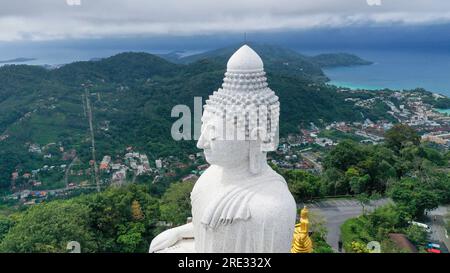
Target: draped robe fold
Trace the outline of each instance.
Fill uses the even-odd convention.
[[[260,174],[242,181],[233,181],[233,183],[225,184],[220,181],[220,167],[212,165],[198,180],[191,194],[192,211],[194,228],[195,252],[289,252],[295,225],[296,207],[295,202],[287,187],[286,183],[282,177],[268,167]],[[213,188],[216,192],[210,192]]]

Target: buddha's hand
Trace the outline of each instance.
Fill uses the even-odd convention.
[[[187,224],[185,225],[166,230],[155,237],[150,244],[149,253],[151,253],[162,250],[168,248],[172,246],[178,241],[185,237],[193,236],[192,225],[193,224]]]
[[[177,228],[173,228],[165,231],[156,236],[152,241],[149,250],[150,254],[151,253],[165,249],[172,246],[180,239],[179,234]]]

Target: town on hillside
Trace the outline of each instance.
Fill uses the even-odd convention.
[[[50,198],[61,198],[87,191],[104,188],[110,185],[118,186],[141,181],[152,181],[152,183],[161,183],[161,181],[195,181],[209,165],[205,161],[202,153],[190,154],[183,158],[172,156],[160,158],[149,159],[148,153],[139,151],[129,145],[121,154],[103,154],[101,150],[96,151],[102,157],[96,162],[92,159],[88,162],[82,162],[78,156],[75,149],[66,150],[62,143],[49,143],[43,146],[33,143],[27,143],[29,153],[34,157],[41,157],[46,163],[33,169],[27,170],[23,169],[14,171],[11,175],[10,179],[12,194],[3,197],[3,201],[28,205],[34,205]],[[315,173],[322,173],[322,159],[327,151],[344,139],[349,139],[370,145],[376,145],[383,142],[383,134],[396,123],[407,124],[421,134],[422,141],[432,142],[438,147],[445,149],[450,148],[450,116],[435,109],[425,101],[423,93],[411,91],[399,92],[376,92],[365,90],[353,90],[346,88],[339,88],[338,92],[348,94],[346,101],[352,102],[356,106],[370,109],[382,105],[388,108],[389,118],[372,121],[369,117],[359,122],[339,121],[318,125],[312,123],[299,129],[298,134],[290,134],[281,138],[277,151],[268,155],[268,162],[281,169],[297,169]],[[376,95],[366,100],[354,95],[369,92]],[[108,130],[108,122],[100,126],[102,130]]]

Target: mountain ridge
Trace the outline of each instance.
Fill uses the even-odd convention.
[[[306,56],[291,49],[279,46],[273,45],[254,43],[248,43],[261,57],[268,68],[269,72],[272,70],[280,71],[298,76],[310,77],[317,81],[326,82],[329,80],[321,69],[328,67],[363,65],[369,65],[374,63],[363,59],[353,54],[345,53],[331,53],[321,54],[314,56]],[[231,56],[242,44],[234,45],[205,52],[187,56],[182,56],[178,51],[165,54],[159,54],[160,57],[172,62],[182,64],[189,64],[200,60],[209,59],[215,60],[222,64],[226,64],[227,61]],[[292,66],[288,69],[284,66]],[[296,68],[298,71],[293,74]]]

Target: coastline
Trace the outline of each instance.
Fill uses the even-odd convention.
[[[422,88],[428,91],[441,94],[450,97],[450,80],[447,73],[450,68],[450,55],[446,53],[421,51],[408,52],[373,50],[354,50],[351,53],[364,59],[372,60],[375,64],[355,67],[343,67],[327,68],[323,69],[324,73],[331,80],[327,83],[352,89],[379,90],[387,89],[396,90],[410,90],[418,88]]]
[[[382,90],[386,88],[381,87],[366,85],[362,85],[354,84],[347,82],[337,81],[331,80],[325,83],[328,85],[333,85],[339,87],[352,89],[350,90],[369,90],[373,91]]]
[[[438,112],[443,114],[447,114],[450,115],[450,109],[444,109],[434,108],[434,110]]]

